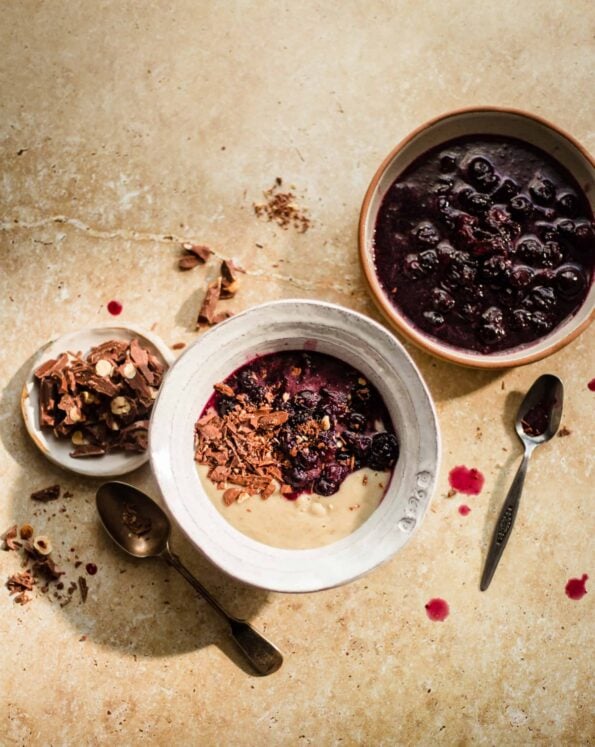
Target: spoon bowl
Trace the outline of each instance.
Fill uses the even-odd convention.
[[[563,385],[559,378],[550,374],[545,374],[537,379],[526,394],[520,406],[515,423],[515,429],[520,439],[525,443],[529,442],[535,445],[547,442],[554,436],[558,429],[561,421],[563,401]]]
[[[144,493],[131,485],[121,482],[113,481],[102,484],[97,491],[96,502],[99,515],[102,523],[107,532],[124,551],[136,558],[145,558],[159,556],[167,549],[171,525],[164,511]]]

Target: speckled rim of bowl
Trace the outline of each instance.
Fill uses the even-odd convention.
[[[279,592],[311,592],[344,584],[368,572],[393,556],[419,527],[431,499],[439,469],[440,443],[438,425],[432,399],[416,366],[399,341],[385,327],[362,315],[334,304],[299,299],[272,302],[252,308],[218,325],[187,349],[173,365],[155,403],[149,433],[149,448],[152,468],[163,497],[166,509],[197,549],[229,575],[256,587]],[[211,394],[213,385],[259,354],[292,349],[316,350],[337,356],[359,369],[381,392],[400,438],[401,453],[386,493],[379,507],[360,528],[344,539],[319,548],[302,550],[277,548],[256,541],[234,528],[216,509],[202,487],[194,461],[194,425]]]
[[[420,154],[437,145],[460,135],[477,134],[498,134],[514,136],[548,150],[528,136],[494,128],[494,122],[513,124],[540,132],[562,149],[562,154],[555,151],[551,154],[568,169],[581,185],[595,213],[595,161],[586,149],[568,133],[539,116],[518,109],[499,107],[471,107],[451,111],[433,118],[416,128],[393,149],[379,166],[366,192],[360,214],[358,237],[360,260],[368,287],[376,305],[389,324],[421,349],[447,361],[470,367],[485,368],[502,368],[529,364],[550,355],[568,344],[589,326],[595,316],[595,282],[592,281],[590,290],[581,308],[550,334],[532,344],[488,355],[458,349],[425,334],[411,323],[389,300],[378,281],[373,262],[373,238],[377,213],[382,199],[395,178]],[[491,123],[486,127],[460,128],[470,117]],[[397,169],[390,171],[398,157],[421,144]],[[442,128],[446,131],[443,137],[433,140],[430,136]],[[583,174],[579,177],[576,172],[576,164],[581,164]],[[568,159],[575,162],[574,168]]]
[[[85,328],[61,335],[44,344],[37,352],[22,389],[20,402],[23,419],[27,430],[32,440],[45,457],[58,466],[73,472],[90,477],[113,477],[125,474],[145,464],[149,458],[148,450],[142,453],[114,452],[98,457],[76,459],[69,456],[72,446],[69,440],[57,440],[50,432],[41,430],[39,423],[39,402],[38,389],[35,384],[34,371],[44,362],[66,350],[81,351],[85,354],[94,346],[111,339],[122,339],[131,340],[136,337],[169,367],[175,361],[175,356],[163,340],[153,333],[131,324],[123,325],[106,324],[90,328]]]

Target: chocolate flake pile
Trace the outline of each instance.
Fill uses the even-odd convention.
[[[223,501],[228,505],[252,495],[267,499],[280,485],[280,492],[292,500],[305,490],[324,496],[335,494],[347,475],[364,466],[380,471],[391,469],[398,456],[398,442],[394,433],[376,429],[378,420],[388,427],[390,422],[380,396],[354,369],[327,356],[303,353],[279,353],[263,357],[239,370],[224,382],[215,385],[215,392],[195,426],[195,460],[208,467],[208,478],[223,491]],[[325,371],[330,374],[334,384],[325,381]],[[338,372],[343,376],[342,381],[337,384]]]
[[[213,253],[213,250],[206,246],[186,242],[182,244],[183,255],[178,262],[179,269],[183,271],[187,271],[192,269],[200,264],[205,264]]]
[[[100,456],[115,450],[142,452],[147,448],[149,418],[157,392],[163,378],[164,366],[152,352],[142,347],[137,338],[129,342],[121,340],[109,340],[93,348],[84,359],[81,353],[64,352],[56,359],[48,360],[37,369],[34,374],[39,384],[39,420],[42,429],[51,430],[57,439],[70,439],[74,447],[70,457],[89,457]]]
[[[298,207],[295,202],[295,195],[291,191],[287,192],[280,191],[282,184],[282,179],[277,177],[273,186],[269,189],[263,192],[265,199],[265,203],[254,203],[253,206],[256,216],[261,217],[266,217],[269,222],[276,222],[282,229],[286,230],[292,226],[300,233],[305,233],[311,225],[311,222],[305,211]]]

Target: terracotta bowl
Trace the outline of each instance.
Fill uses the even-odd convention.
[[[359,245],[360,259],[369,288],[377,305],[389,324],[422,349],[445,360],[472,367],[489,368],[502,368],[527,364],[548,356],[573,340],[593,320],[595,301],[595,283],[591,283],[590,290],[582,306],[549,334],[529,344],[490,354],[456,348],[424,332],[410,322],[391,302],[385,293],[377,277],[374,261],[374,235],[377,216],[384,196],[394,181],[414,160],[427,151],[459,136],[486,134],[514,137],[540,148],[551,155],[572,174],[589,199],[591,208],[595,210],[595,162],[586,150],[568,134],[539,117],[518,110],[495,108],[475,108],[455,111],[431,120],[415,130],[395,147],[378,168],[365,195],[359,221]]]
[[[364,316],[336,305],[302,300],[285,300],[254,307],[213,328],[183,353],[168,373],[154,406],[149,439],[150,460],[168,511],[197,548],[228,574],[251,585],[282,592],[308,592],[333,587],[359,577],[390,558],[405,545],[422,521],[433,492],[439,467],[439,432],[432,400],[415,365],[397,339],[382,326]],[[358,369],[380,391],[400,440],[400,455],[383,500],[363,525],[342,540],[312,549],[283,549],[259,542],[238,531],[220,514],[203,489],[194,460],[194,425],[214,389],[213,385],[256,356],[279,350],[314,350],[337,357]]]

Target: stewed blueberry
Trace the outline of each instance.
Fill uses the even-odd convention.
[[[417,225],[413,231],[414,238],[421,247],[434,247],[440,240],[440,236],[435,226],[430,221],[423,221]]]
[[[483,263],[481,271],[483,277],[490,282],[495,282],[507,278],[511,265],[511,260],[507,259],[504,255],[494,255],[487,258]]]
[[[313,391],[305,389],[297,393],[294,397],[294,403],[300,408],[311,411],[317,408],[320,401],[320,395]]]
[[[549,311],[553,309],[557,302],[557,298],[553,289],[546,286],[536,286],[525,299],[524,303],[528,308],[545,311]]]
[[[584,272],[579,267],[572,265],[562,265],[558,270],[556,274],[556,285],[559,293],[563,298],[568,299],[574,298],[584,290],[586,283]]]
[[[457,156],[451,153],[446,152],[441,154],[439,159],[440,165],[440,170],[445,173],[451,173],[455,171],[457,167]]]
[[[509,281],[513,288],[520,289],[528,287],[531,283],[536,273],[530,266],[522,265],[518,265],[513,267],[508,277]]]
[[[536,175],[531,181],[528,188],[531,195],[536,202],[541,205],[549,205],[554,200],[555,194],[555,186],[550,180],[540,175]]]
[[[558,196],[556,204],[560,212],[572,218],[576,216],[579,210],[579,201],[577,195],[572,192],[567,192]]]
[[[540,262],[543,254],[543,245],[536,236],[529,236],[520,240],[517,244],[514,250],[514,254],[527,263],[535,264]]]
[[[492,196],[494,203],[506,203],[520,191],[519,186],[512,180],[508,178],[504,178]]]
[[[347,424],[349,428],[353,431],[361,432],[365,429],[367,422],[367,417],[357,412],[351,412],[348,416],[347,420]]]
[[[218,414],[222,417],[227,414],[237,406],[237,402],[233,398],[224,396],[220,396],[217,403],[217,410]]]
[[[378,433],[372,439],[370,453],[368,459],[368,465],[371,469],[378,470],[384,470],[388,469],[394,465],[398,457],[399,451],[399,446],[398,441],[395,435],[390,433]]]
[[[491,199],[488,195],[478,192],[466,192],[462,197],[465,206],[469,212],[475,215],[480,215],[488,211],[493,204]]]
[[[450,292],[444,289],[436,287],[432,291],[432,303],[435,309],[441,312],[449,312],[455,305],[455,300]]]
[[[420,252],[418,256],[419,263],[421,268],[427,273],[431,272],[438,264],[438,256],[437,252],[433,249],[427,249],[427,250]]]
[[[423,312],[423,317],[431,327],[435,328],[444,325],[445,321],[444,316],[440,313],[436,311],[432,310],[428,310]]]
[[[415,253],[410,253],[404,258],[403,265],[403,271],[406,277],[415,280],[422,278],[427,273],[422,267],[417,254]]]
[[[533,212],[534,208],[530,199],[526,196],[522,194],[518,194],[511,198],[509,204],[509,208],[512,215],[519,218],[528,218]]]

